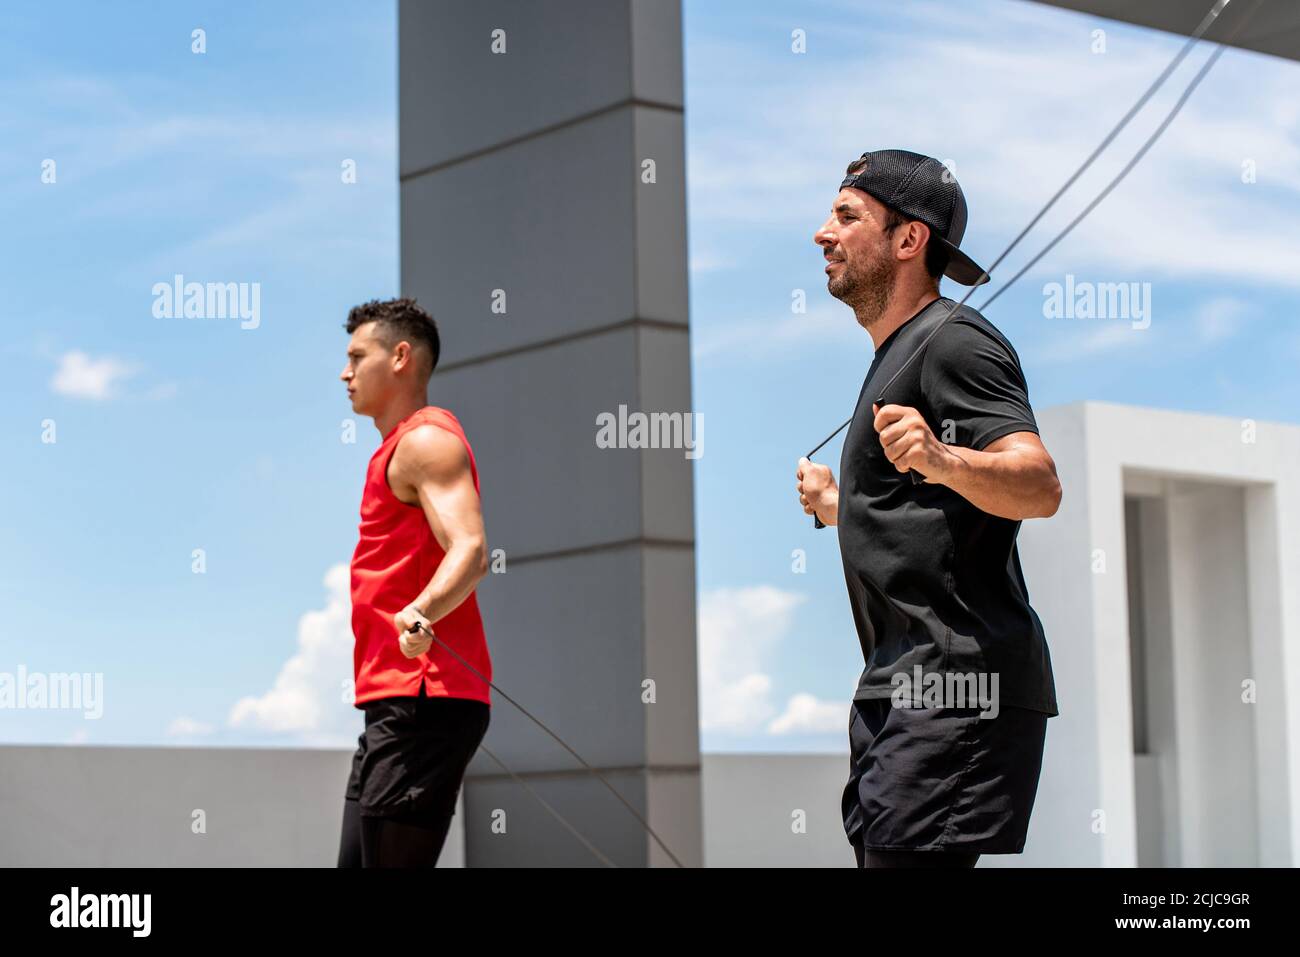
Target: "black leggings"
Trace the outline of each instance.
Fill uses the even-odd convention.
[[[400,867],[405,868],[435,868],[450,827],[452,815],[425,816],[419,819],[402,819],[362,816],[358,800],[345,799],[338,865],[342,868]]]
[[[858,868],[949,868],[958,869],[974,867],[980,855],[976,853],[955,851],[882,850],[874,849],[864,849],[859,843],[853,842]]]

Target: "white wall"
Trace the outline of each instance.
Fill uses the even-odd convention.
[[[351,750],[60,746],[1,746],[0,751],[0,866],[238,866],[335,867],[337,860],[344,792],[352,755]],[[459,805],[439,866],[463,865],[462,811]],[[204,813],[206,833],[193,832],[196,810]]]
[[[1050,847],[1036,843],[1024,862],[1132,866],[1138,863],[1138,799],[1176,809],[1179,822],[1163,848],[1171,863],[1213,865],[1258,863],[1287,866],[1300,862],[1295,823],[1300,812],[1300,438],[1299,427],[1098,403],[1083,403],[1046,410],[1039,416],[1044,442],[1056,459],[1064,490],[1062,509],[1052,520],[1025,522],[1019,539],[1031,600],[1043,619],[1053,659],[1061,715],[1051,721],[1032,833],[1050,834]],[[1173,719],[1153,729],[1164,743],[1140,782],[1135,776],[1125,553],[1124,499],[1126,492],[1161,499],[1168,600],[1168,635],[1163,644],[1157,627],[1147,681],[1158,718],[1164,693]],[[1241,702],[1242,681],[1256,682],[1258,702]]]
[[[351,752],[331,750],[103,747],[99,746],[7,746],[0,749],[0,864],[11,866],[332,866],[336,863],[344,789],[350,765]],[[195,810],[206,814],[206,834],[192,832]]]

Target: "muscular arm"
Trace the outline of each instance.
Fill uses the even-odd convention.
[[[955,446],[945,446],[949,455],[949,467],[938,480],[987,513],[1007,519],[1018,520],[1052,516],[1057,510],[1061,497],[1061,488],[1053,461],[1036,433],[1026,431],[1009,434],[991,443],[982,451]]]
[[[460,605],[473,591],[488,569],[486,543],[479,496],[474,485],[467,452],[456,435],[432,425],[425,425],[412,430],[402,438],[390,462],[389,483],[398,499],[421,508],[434,535],[446,554],[431,579],[412,604],[431,622],[436,622]]]
[[[1053,516],[1062,495],[1053,460],[1038,436],[1025,378],[1013,348],[992,326],[977,317],[959,317],[946,325],[922,358],[921,384],[934,420],[929,425],[916,409],[890,405],[876,409],[875,426],[887,455],[894,464],[915,467],[929,482],[944,484],[987,514],[1013,520]],[[930,430],[931,425],[945,436],[941,443]]]
[[[1036,433],[1027,431],[1010,433],[989,443],[982,451],[940,442],[917,409],[897,405],[873,406],[876,413],[874,424],[886,455],[900,473],[915,469],[930,483],[946,485],[986,513],[1013,520],[1052,516],[1060,505],[1061,489],[1053,461]]]

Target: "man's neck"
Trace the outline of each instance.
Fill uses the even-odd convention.
[[[938,292],[932,286],[905,296],[894,295],[891,299],[883,314],[865,326],[873,341],[873,349],[878,349],[882,343],[900,327],[916,315],[927,306],[939,298]]]
[[[374,417],[374,422],[382,437],[387,437],[392,430],[402,421],[427,404],[426,397],[422,395],[414,396],[404,397],[394,401],[388,408]]]

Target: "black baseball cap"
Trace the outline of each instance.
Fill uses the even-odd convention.
[[[889,149],[863,153],[860,159],[850,164],[840,188],[852,187],[862,190],[909,219],[920,220],[931,229],[931,241],[937,240],[949,253],[950,259],[944,275],[963,285],[974,286],[987,282],[989,278],[984,269],[958,248],[967,224],[968,212],[963,192],[948,168],[934,158],[903,150]]]

